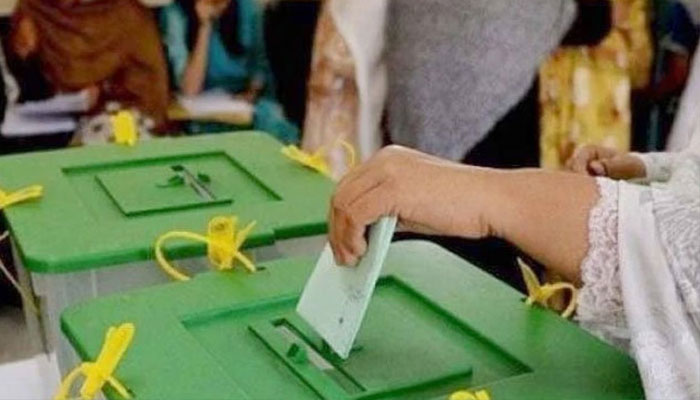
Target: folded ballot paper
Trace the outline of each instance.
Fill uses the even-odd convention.
[[[297,306],[297,313],[316,330],[316,331],[337,354],[344,359],[348,357],[354,341],[358,333],[384,262],[397,222],[396,217],[384,217],[371,227],[367,251],[356,267],[347,267],[339,266],[335,263],[332,251],[329,244],[323,251],[307,283]]]

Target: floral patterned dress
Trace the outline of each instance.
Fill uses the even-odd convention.
[[[540,72],[541,134],[540,144],[541,152],[541,166],[556,169],[561,168],[577,146],[595,144],[621,150],[629,150],[631,131],[631,114],[630,105],[631,89],[645,86],[648,82],[652,57],[651,39],[648,25],[647,0],[612,0],[615,15],[612,32],[596,47],[561,47],[542,66]]]

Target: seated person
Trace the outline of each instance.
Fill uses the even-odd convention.
[[[160,18],[162,31],[175,85],[185,96],[193,96],[209,89],[225,89],[255,105],[254,127],[272,134],[284,142],[297,142],[299,137],[298,129],[284,118],[283,112],[274,95],[274,85],[265,50],[262,29],[262,11],[257,0],[178,0],[163,9]]]
[[[461,165],[401,147],[386,147],[367,162],[350,171],[337,186],[331,205],[329,239],[338,263],[352,266],[366,250],[365,229],[383,215],[396,215],[405,229],[423,233],[448,235],[469,238],[499,237],[509,241],[549,269],[581,287],[576,319],[592,333],[629,351],[637,361],[647,399],[700,399],[700,215],[700,136],[696,135],[690,147],[696,152],[633,155],[592,147],[581,148],[567,165],[578,174],[536,169],[502,170]],[[647,185],[615,179],[643,179],[651,183]]]
[[[143,113],[157,126],[164,122],[168,101],[167,71],[156,24],[149,10],[135,0],[94,0],[89,2],[73,0],[50,1],[38,0],[20,0],[14,15],[10,37],[12,56],[8,55],[9,63],[20,66],[14,70],[19,74],[36,73],[47,83],[49,93],[75,92],[88,89],[93,104],[115,102]],[[36,92],[39,86],[32,79],[18,79],[30,86],[27,93]],[[133,40],[133,32],[138,32],[138,40]]]
[[[10,35],[10,24],[3,21],[0,25],[0,92],[0,154],[6,154],[25,151],[51,149],[64,147],[70,142],[73,131],[65,131],[65,127],[58,127],[50,123],[36,125],[28,129],[23,120],[15,110],[18,105],[24,102],[42,100],[50,97],[54,94],[49,84],[42,73],[40,64],[35,57],[21,57],[24,53],[35,45],[36,34],[26,22],[22,22],[14,35]],[[82,99],[81,104],[75,104],[75,112],[84,111],[92,107],[95,97],[90,95],[93,91],[87,90],[75,97]]]

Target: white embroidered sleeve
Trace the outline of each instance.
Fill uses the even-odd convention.
[[[675,164],[680,155],[679,153],[665,152],[654,152],[650,153],[630,153],[634,156],[638,157],[644,164],[646,172],[646,177],[638,181],[642,183],[661,182],[667,182],[670,178]]]
[[[595,206],[591,209],[588,222],[589,228],[589,246],[588,251],[581,265],[581,270],[583,286],[580,291],[576,319],[582,327],[597,336],[624,349],[628,349],[629,341],[629,335],[625,318],[619,271],[618,238],[618,183],[608,178],[597,178],[599,193],[599,199]]]

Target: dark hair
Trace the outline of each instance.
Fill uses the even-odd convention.
[[[243,53],[245,49],[240,41],[239,32],[240,20],[238,0],[230,0],[228,5],[220,17],[218,27],[222,40],[227,51],[233,55],[239,55]],[[200,23],[195,8],[196,0],[180,0],[179,2],[185,13],[187,20],[187,43],[190,50],[194,48]]]
[[[576,0],[578,7],[578,14],[572,25],[562,41],[562,45],[573,46],[594,46],[599,44],[608,35],[612,28],[612,6],[609,0]]]
[[[30,56],[26,59],[21,59],[13,50],[12,41],[14,37],[14,21],[6,21],[0,22],[0,44],[4,53],[8,71],[12,76],[17,84],[19,92],[18,102],[32,101],[46,99],[54,94],[52,87],[45,75],[39,57],[35,54]],[[3,109],[0,108],[1,114]]]

